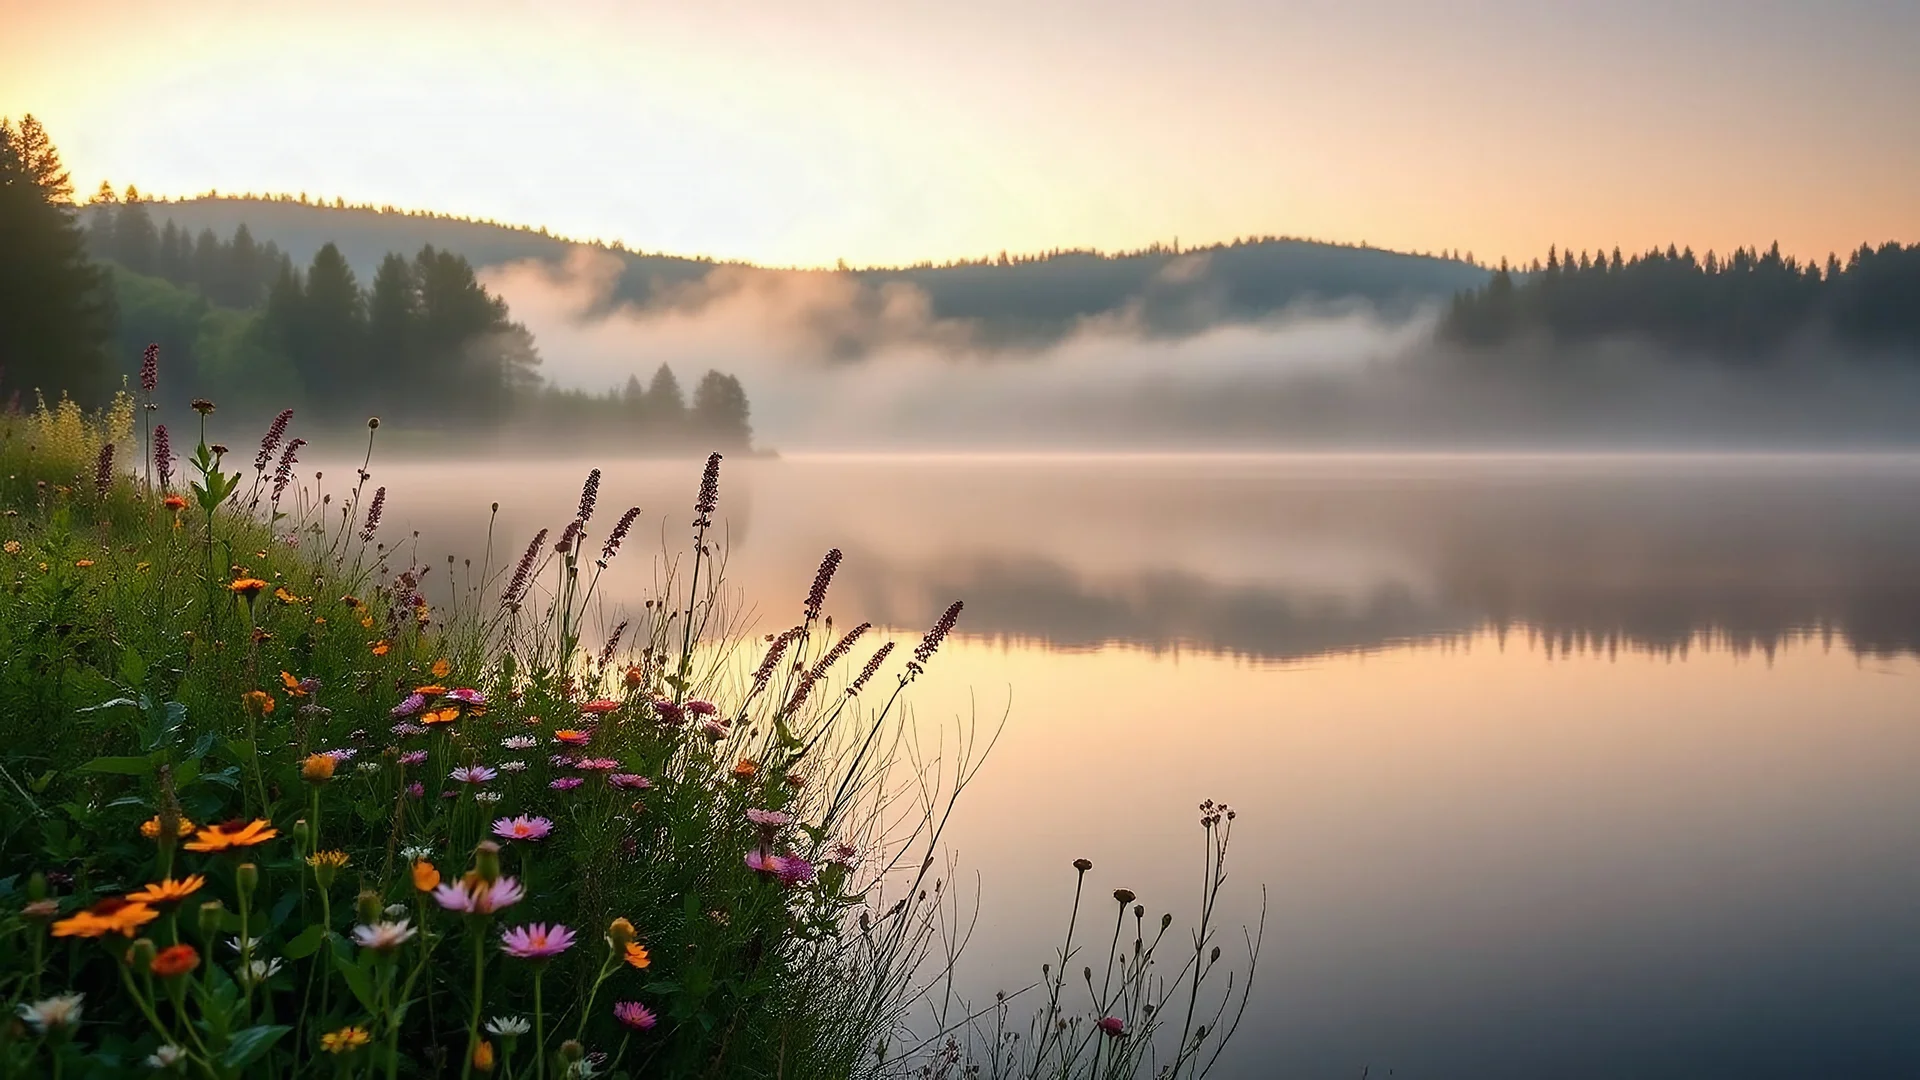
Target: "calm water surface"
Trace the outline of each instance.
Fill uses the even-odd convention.
[[[1031,982],[1057,942],[1072,893],[1072,858],[1092,858],[1094,896],[1124,885],[1184,922],[1197,903],[1200,798],[1223,798],[1239,808],[1230,892],[1234,923],[1254,917],[1263,884],[1271,906],[1254,1007],[1223,1072],[1241,1076],[1572,1077],[1920,1076],[1920,460],[1906,457],[826,457],[728,463],[722,486],[733,579],[759,607],[760,630],[790,623],[821,553],[836,545],[848,556],[828,606],[843,625],[865,619],[914,635],[953,597],[967,601],[960,635],[914,692],[918,720],[932,730],[966,716],[1009,721],[951,836],[982,914],[962,978],[980,996]],[[683,462],[388,465],[390,523],[421,531],[421,554],[476,554],[494,498],[500,549],[518,549],[536,528],[565,524],[590,464],[606,467],[602,507],[644,506],[651,528],[682,544],[699,466]],[[652,579],[643,557],[615,570],[612,594],[638,597]]]

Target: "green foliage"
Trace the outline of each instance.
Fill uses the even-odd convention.
[[[70,178],[43,126],[29,114],[18,123],[0,118],[0,358],[0,396],[34,393],[67,394],[90,404],[100,404],[110,391],[107,345],[112,315],[102,273],[88,260],[73,204]]]

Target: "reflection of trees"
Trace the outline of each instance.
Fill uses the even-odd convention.
[[[1465,481],[1319,488],[1308,497],[1277,496],[1300,509],[1299,526],[1277,525],[1268,507],[1238,507],[1230,501],[1193,511],[1221,530],[1246,529],[1250,548],[1271,536],[1279,560],[1289,539],[1399,551],[1419,585],[1380,572],[1378,579],[1334,593],[1295,586],[1230,584],[1201,568],[1144,567],[1133,573],[1084,574],[1059,557],[983,555],[920,567],[891,565],[871,556],[848,561],[864,600],[878,620],[909,628],[926,624],[948,596],[968,599],[968,632],[1076,648],[1122,642],[1157,650],[1188,648],[1276,660],[1376,648],[1402,641],[1462,635],[1485,626],[1553,652],[1646,651],[1671,654],[1714,648],[1767,653],[1807,637],[1870,656],[1920,652],[1920,479],[1852,477],[1751,478],[1700,475],[1679,478]]]

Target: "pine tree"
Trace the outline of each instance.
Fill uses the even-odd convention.
[[[696,434],[719,449],[744,449],[749,445],[751,437],[748,400],[738,378],[710,369],[696,387],[692,408],[691,419]]]
[[[108,389],[110,364],[105,347],[113,326],[105,274],[88,260],[83,233],[77,219],[70,178],[42,125],[29,114],[17,124],[0,118],[0,392],[9,395],[39,389],[50,395],[64,391],[85,402],[98,402]]]
[[[159,234],[137,188],[130,185],[122,202],[115,212],[114,245],[109,256],[133,273],[152,275],[155,271],[158,255]]]
[[[668,364],[662,363],[653,375],[648,387],[646,398],[648,419],[662,432],[676,432],[680,430],[685,419],[686,407],[684,396],[677,378]]]
[[[316,254],[307,272],[297,325],[300,331],[288,349],[314,406],[323,415],[340,415],[347,404],[359,398],[367,376],[365,303],[350,267],[334,243],[325,244]]]

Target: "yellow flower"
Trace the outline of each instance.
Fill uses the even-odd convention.
[[[147,561],[141,561],[136,564],[136,572],[143,573],[147,572],[151,567],[151,562]]]
[[[452,666],[449,660],[445,658],[441,658],[434,663],[432,667],[432,673],[435,678],[443,678],[451,672]]]
[[[160,817],[156,816],[141,824],[140,831],[143,837],[152,840],[159,839],[161,821]],[[195,830],[195,824],[182,815],[177,822],[177,835],[182,836],[190,835]]]
[[[421,892],[429,892],[441,883],[441,876],[431,862],[423,859],[413,863],[411,870],[412,881],[415,888]]]
[[[266,819],[256,819],[252,822],[232,821],[218,824],[197,830],[195,839],[184,845],[187,850],[201,852],[217,852],[254,846],[276,837],[277,832]]]
[[[301,772],[302,779],[313,784],[324,784],[332,778],[337,764],[336,759],[329,755],[316,753],[308,756],[303,760]]]
[[[346,852],[338,850],[319,851],[308,857],[307,861],[309,865],[317,869],[326,868],[337,870],[346,866],[350,860],[350,856]]]
[[[365,1029],[355,1026],[346,1026],[337,1031],[324,1034],[321,1039],[322,1049],[329,1053],[338,1054],[350,1052],[368,1044],[371,1036]]]
[[[643,970],[650,966],[651,961],[649,952],[645,947],[637,942],[629,942],[624,948],[624,961],[634,968]]]
[[[178,881],[169,877],[128,894],[126,899],[136,903],[159,905],[179,903],[205,886],[205,876],[194,874]]]
[[[139,927],[158,918],[158,912],[146,905],[115,896],[99,902],[53,925],[52,934],[56,937],[73,937],[96,938],[112,933],[120,933],[130,938]]]

